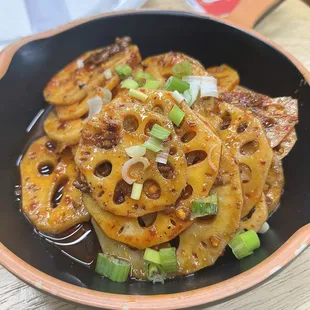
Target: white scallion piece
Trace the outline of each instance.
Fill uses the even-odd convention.
[[[191,84],[190,82],[190,87],[189,91],[191,95],[191,102],[187,105],[192,106],[197,99],[197,98],[199,94],[200,88],[200,84],[197,82],[192,82]]]
[[[103,97],[102,95],[103,105],[104,105],[108,104],[112,99],[112,93],[109,89],[103,88],[101,88],[102,93]]]
[[[133,183],[132,191],[131,194],[131,198],[135,200],[139,200],[140,199],[143,187],[143,184],[137,183]]]
[[[169,152],[170,148],[166,147],[164,147],[164,149],[162,151],[158,152],[156,158],[156,162],[164,164],[167,164],[168,160]]]
[[[139,145],[135,146],[132,146],[125,149],[126,152],[128,156],[132,158],[136,157],[140,157],[144,156],[146,152],[146,148]]]
[[[98,95],[92,98],[87,101],[89,111],[88,114],[87,120],[91,118],[95,115],[99,113],[100,112],[103,105],[103,99],[99,96]]]
[[[112,71],[110,69],[106,69],[103,73],[106,80],[107,79],[108,80],[112,78]]]
[[[77,67],[80,69],[84,67],[84,63],[83,59],[78,59],[77,62]]]
[[[210,76],[186,76],[181,79],[187,82],[191,85],[195,83],[199,84],[200,90],[200,97],[209,97],[207,96],[214,97],[218,97],[217,81],[218,80]]]
[[[172,95],[175,100],[179,103],[180,103],[184,100],[186,99],[176,90],[174,91],[173,91]]]
[[[134,157],[125,162],[125,163],[122,168],[122,177],[125,182],[129,184],[132,184],[137,180],[131,176],[130,171],[131,167],[136,164],[138,163],[142,163],[143,167],[143,170],[146,170],[150,165],[150,164],[147,158],[143,157]]]
[[[259,230],[258,232],[259,234],[263,234],[267,232],[268,231],[270,227],[268,223],[266,221]]]

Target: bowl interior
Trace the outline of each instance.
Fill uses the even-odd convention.
[[[79,26],[52,37],[28,43],[15,54],[8,71],[0,82],[1,106],[0,121],[1,139],[0,164],[2,175],[0,179],[0,241],[14,253],[32,266],[54,277],[76,285],[110,293],[135,294],[167,294],[187,291],[211,285],[232,277],[258,264],[280,247],[293,233],[310,221],[310,209],[306,207],[310,203],[308,177],[310,170],[307,158],[310,148],[307,142],[308,129],[307,116],[310,112],[310,87],[302,83],[302,76],[290,61],[274,48],[239,30],[206,18],[184,13],[158,12],[139,12],[101,18]],[[253,255],[240,261],[236,260],[228,249],[214,266],[201,271],[192,276],[171,280],[162,285],[133,281],[121,285],[102,278],[89,269],[79,264],[72,264],[72,260],[62,254],[58,249],[39,238],[31,226],[20,212],[20,206],[14,194],[14,186],[19,183],[16,163],[23,149],[28,136],[26,129],[40,109],[47,108],[42,96],[42,90],[52,75],[73,59],[87,50],[111,44],[116,36],[129,35],[139,47],[143,57],[174,50],[183,52],[199,60],[206,66],[216,65],[226,63],[238,70],[243,85],[251,89],[273,96],[293,96],[299,99],[300,115],[300,122],[297,127],[298,143],[284,162],[286,184],[280,208],[269,221],[271,229],[261,237],[262,247]]]

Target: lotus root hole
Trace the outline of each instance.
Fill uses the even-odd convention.
[[[110,175],[112,170],[112,165],[110,161],[105,161],[101,163],[95,168],[95,175],[98,177],[106,177]]]
[[[164,114],[164,110],[162,106],[161,105],[157,105],[151,110],[154,111],[156,113],[160,114]]]
[[[57,148],[57,143],[54,141],[48,141],[45,143],[45,147],[50,151],[55,152]]]
[[[198,255],[194,252],[192,252],[192,256],[194,260],[198,260]]]
[[[188,131],[190,132],[186,132],[181,138],[181,140],[183,143],[187,143],[194,139],[196,135],[196,132],[192,131]]]
[[[267,117],[262,120],[262,125],[263,123],[264,128],[270,128],[275,124],[275,120],[273,118]]]
[[[44,176],[48,176],[51,175],[54,169],[54,166],[52,162],[43,162],[39,164],[38,169],[39,173]]]
[[[239,163],[240,176],[241,180],[243,183],[247,183],[251,180],[252,176],[252,172],[250,167],[248,165],[241,163],[240,165]]]
[[[170,243],[171,247],[176,247],[174,248],[178,249],[180,241],[180,239],[179,235],[174,238],[175,239],[170,240]]]
[[[250,219],[251,219],[251,218],[255,212],[256,210],[256,209],[254,206],[247,215],[242,218],[242,221],[246,221]]]
[[[177,148],[173,146],[172,146],[169,151],[169,155],[173,156],[174,155],[177,153]]]
[[[238,127],[237,129],[237,133],[239,133],[239,134],[243,132],[247,129],[248,125],[248,123],[246,122],[241,122]]]
[[[154,224],[155,221],[157,217],[157,212],[153,212],[155,213],[150,213],[140,217],[138,217],[138,222],[141,227],[148,227]]]
[[[63,177],[58,183],[55,188],[51,203],[52,207],[55,208],[59,205],[62,199],[64,193],[64,189],[69,180],[67,177]]]
[[[201,241],[200,243],[203,248],[207,248],[208,246],[206,242],[205,241]]]
[[[240,153],[243,155],[249,156],[253,154],[258,151],[259,147],[259,145],[258,141],[254,140],[246,143],[240,147]]]
[[[129,198],[131,194],[132,186],[128,184],[123,180],[121,180],[116,184],[114,192],[113,200],[115,204],[121,204],[123,203]]]
[[[148,198],[156,200],[157,199],[161,196],[161,189],[158,183],[154,180],[147,180],[144,182],[143,189],[143,190],[145,194]]]
[[[231,120],[231,114],[227,111],[225,111],[223,115],[221,117],[223,121],[223,122],[220,127],[220,130],[224,130],[228,128],[230,126],[232,118]]]
[[[149,121],[146,125],[144,131],[145,135],[149,136],[150,134],[150,132],[152,128],[154,125],[154,124],[158,123],[156,121],[152,120],[153,121]]]
[[[201,162],[206,159],[207,155],[207,153],[205,151],[201,150],[195,150],[197,151],[192,151],[185,154],[187,162],[187,165],[190,166],[194,165]]]
[[[193,189],[191,185],[187,185],[182,191],[180,195],[179,200],[185,200],[190,198],[193,192]]]
[[[139,125],[139,122],[137,118],[133,115],[127,115],[124,119],[123,124],[123,128],[128,132],[134,132],[138,129]]]
[[[174,175],[174,169],[172,165],[168,162],[166,163],[168,164],[157,163],[157,167],[161,175],[166,179],[172,179]]]

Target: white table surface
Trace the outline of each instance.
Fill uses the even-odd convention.
[[[275,276],[259,286],[239,296],[218,305],[207,307],[199,307],[199,309],[222,310],[292,310],[310,310],[310,249],[308,248],[297,259]],[[255,29],[281,45],[296,57],[310,70],[310,8],[298,0],[287,0],[282,4],[273,12],[266,17]],[[43,310],[60,310],[87,309],[84,307],[76,306],[40,292],[30,287],[16,278],[0,266],[0,310],[38,309]],[[151,0],[144,6],[150,8],[190,9],[183,0]]]

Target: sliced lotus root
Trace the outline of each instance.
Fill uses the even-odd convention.
[[[268,207],[268,211],[270,215],[276,208],[279,204],[281,195],[283,190],[284,182],[284,177],[282,165],[281,160],[280,160],[275,156],[273,159],[270,169],[267,176],[266,182],[264,187],[264,191],[266,198],[266,203]]]
[[[258,202],[250,212],[248,215],[243,218],[240,222],[240,230],[253,230],[257,232],[267,220],[268,218],[268,208],[265,197],[265,196],[264,192]]]
[[[208,69],[205,70],[212,76],[217,79],[218,83],[218,87],[220,92],[227,91],[231,91],[239,84],[240,80],[238,73],[238,72],[227,65],[225,64],[221,64],[223,65],[206,68]]]
[[[88,52],[82,55],[76,60],[69,64],[52,78],[45,88],[43,93],[47,102],[58,105],[66,105],[73,104],[81,100],[94,88],[98,86],[105,87],[109,82],[103,73],[106,69],[110,69],[115,76],[115,67],[120,64],[127,64],[133,67],[141,62],[141,58],[138,47],[134,45],[130,45],[131,38],[125,37],[121,39],[117,38],[115,44],[103,48]],[[78,60],[83,60],[84,67],[80,68],[78,66]]]
[[[25,154],[21,163],[22,195],[22,210],[37,229],[42,232],[54,234],[60,233],[77,224],[86,221],[90,219],[89,214],[83,203],[81,192],[74,187],[73,183],[77,176],[77,172],[73,157],[70,151],[66,150],[61,154],[56,154],[50,147],[50,139],[44,136],[33,143]]]
[[[185,116],[180,127],[175,127],[175,131],[182,143],[182,147],[187,160],[187,186],[184,190],[183,194],[177,202],[177,207],[180,209],[189,207],[192,200],[195,200],[207,196],[213,184],[217,174],[219,165],[221,149],[221,141],[199,118],[193,110],[188,107],[186,103],[182,102],[179,104],[174,100],[170,92],[160,91],[144,91],[148,94],[148,98],[144,104],[147,108],[160,115],[168,116],[175,103],[185,112]]]
[[[221,93],[219,100],[225,102],[233,104],[239,107],[244,108],[253,113],[261,122],[269,140],[272,148],[276,147],[293,129],[298,122],[298,107],[297,100],[290,97],[273,98],[243,89],[237,91]]]
[[[83,126],[83,121],[80,119],[64,121],[59,119],[57,115],[53,109],[48,115],[48,116],[44,122],[44,129],[46,134],[53,140],[57,142],[62,143],[67,146],[70,146],[78,143],[80,139]]]
[[[77,151],[75,159],[80,170],[90,187],[92,195],[103,209],[118,215],[136,217],[152,212],[163,210],[176,201],[186,184],[186,162],[181,143],[175,134],[172,123],[166,118],[161,115],[150,112],[142,105],[116,99],[109,104],[105,106],[100,114],[94,116],[85,126],[82,133],[82,138]],[[125,149],[130,146],[143,144],[149,137],[149,131],[155,123],[171,131],[169,145],[175,156],[169,156],[167,165],[158,164],[155,160],[157,154],[148,150],[145,156],[150,164],[144,172],[140,163],[132,166],[130,174],[135,176],[137,183],[144,184],[140,200],[134,200],[130,198],[131,186],[122,179],[122,167],[130,158],[126,153]]]
[[[217,192],[218,200],[218,210],[217,215],[210,219],[197,219],[193,225],[180,234],[180,239],[179,246],[177,250],[177,257],[179,265],[179,272],[182,274],[189,274],[203,268],[214,264],[217,259],[223,252],[227,244],[238,230],[243,200],[242,191],[238,166],[234,158],[227,148],[223,146],[218,178],[211,192]]]
[[[202,64],[196,60],[184,54],[177,52],[170,52],[168,53],[162,54],[154,56],[148,58],[143,61],[143,65],[145,68],[145,72],[152,74],[155,78],[157,80],[161,82],[162,87],[165,83],[166,79],[172,75],[172,69],[174,65],[183,61],[186,60],[190,62],[192,70],[192,75],[202,76],[204,75],[208,75],[205,70]]]
[[[217,107],[216,115],[210,113],[207,118],[216,130],[224,145],[229,148],[238,161],[241,172],[241,178],[244,174],[244,170],[250,172],[250,178],[242,179],[244,198],[244,204],[242,212],[242,217],[247,215],[257,202],[260,199],[273,156],[273,152],[265,135],[264,131],[260,122],[251,114],[230,104],[224,103],[219,103]],[[222,123],[218,123],[218,117],[221,117]]]
[[[185,221],[179,219],[174,213],[167,215],[163,212],[158,212],[154,222],[149,226],[143,226],[139,224],[139,219],[118,216],[103,210],[90,195],[84,194],[83,199],[85,205],[91,215],[106,235],[110,238],[129,245],[130,246],[139,249],[143,249],[157,245],[168,241],[174,238],[189,226],[194,222],[189,220]]]
[[[295,129],[293,129],[278,145],[274,148],[274,152],[276,156],[280,159],[282,159],[287,156],[295,144],[297,140],[297,135]]]
[[[131,276],[135,278],[140,279],[146,278],[145,271],[145,262],[143,259],[144,251],[131,248],[125,244],[112,239],[107,236],[92,217],[92,224],[94,228],[103,252],[104,253],[111,256],[128,261],[131,265]]]
[[[92,98],[96,96],[100,96],[101,98],[105,97],[101,87],[94,87],[96,88],[89,92],[85,98],[73,104],[69,105],[56,105],[55,108],[57,115],[60,120],[73,120],[81,118],[85,115],[87,115],[89,109],[87,101]],[[111,79],[107,80],[105,86],[103,87],[109,90],[113,90],[119,83],[121,79],[117,76],[119,75],[114,75]]]

